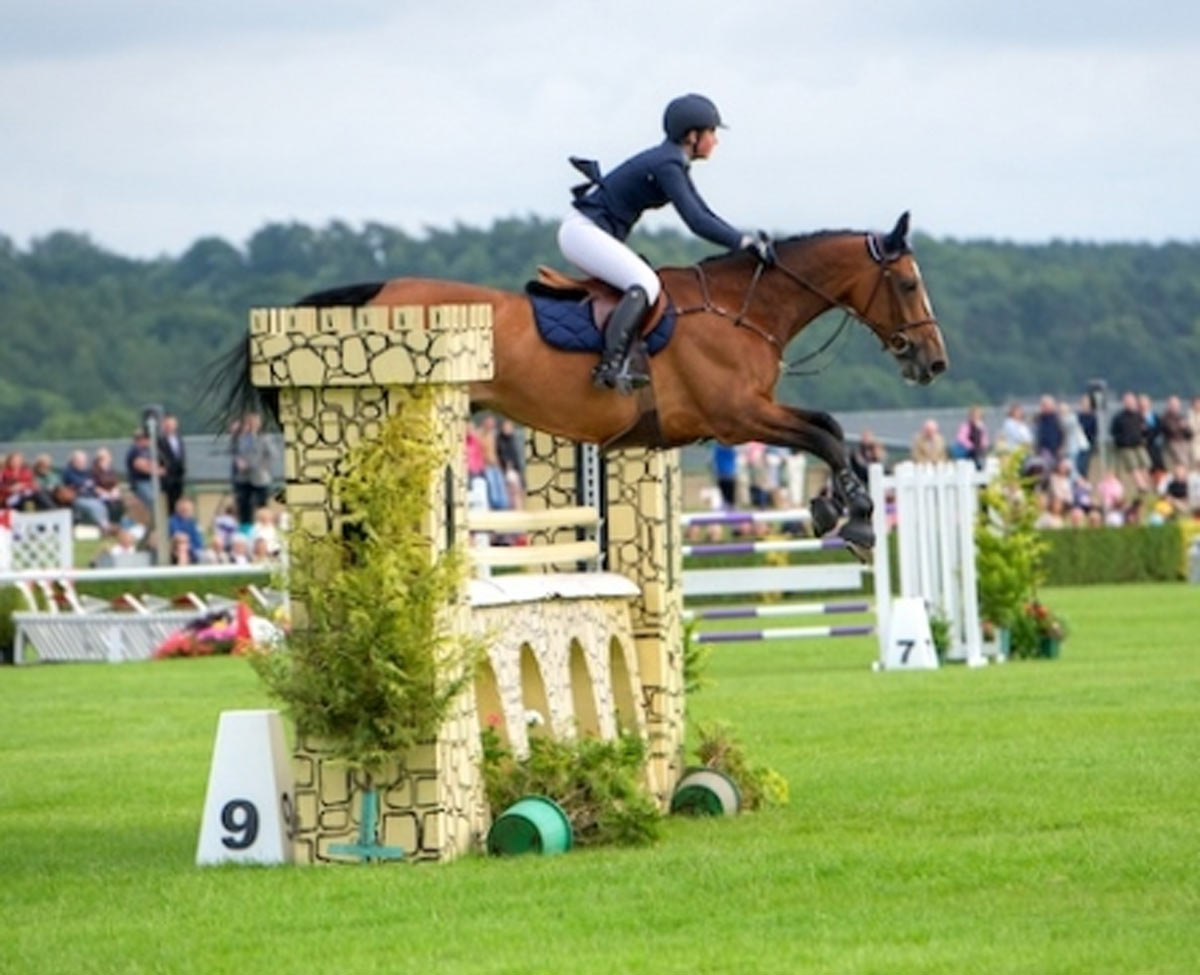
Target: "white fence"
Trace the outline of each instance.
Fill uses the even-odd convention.
[[[73,563],[73,523],[70,509],[57,509],[52,511],[31,513],[0,510],[0,571],[71,567]]]
[[[969,460],[952,463],[930,464],[899,463],[891,476],[884,473],[881,465],[871,465],[870,482],[877,542],[874,558],[875,586],[880,595],[891,592],[891,576],[886,539],[892,521],[897,535],[899,559],[899,597],[922,597],[930,613],[946,620],[949,627],[948,660],[963,661],[972,666],[984,663],[977,588],[975,538],[979,488],[990,481],[997,469],[994,461],[981,472]],[[891,608],[888,598],[876,600],[881,660],[885,651]],[[888,494],[893,496],[894,508],[889,513]]]

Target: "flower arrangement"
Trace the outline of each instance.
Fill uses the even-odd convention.
[[[1019,657],[1057,657],[1060,645],[1069,632],[1066,619],[1035,599],[1025,604],[1021,612],[1013,621],[1011,641],[1013,655]]]
[[[276,623],[252,615],[246,603],[238,603],[235,609],[220,609],[200,617],[168,635],[155,649],[152,656],[156,659],[183,658],[216,655],[244,655],[256,648],[269,651],[277,642],[284,632]]]
[[[1041,638],[1063,640],[1067,635],[1068,629],[1066,621],[1061,615],[1057,614],[1037,600],[1026,605],[1025,614],[1033,623],[1037,633]]]

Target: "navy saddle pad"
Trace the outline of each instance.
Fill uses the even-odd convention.
[[[582,292],[577,295],[546,289],[535,282],[530,282],[526,287],[538,329],[544,341],[558,350],[599,353],[603,348],[603,334],[594,326],[591,304],[581,300]],[[669,302],[666,311],[656,326],[644,339],[649,355],[654,356],[667,345],[673,333],[676,321],[676,310]]]

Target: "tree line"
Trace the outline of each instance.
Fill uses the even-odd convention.
[[[288,304],[319,288],[406,275],[441,277],[518,290],[541,263],[564,266],[555,244],[556,222],[531,216],[496,220],[490,227],[430,228],[418,236],[375,222],[356,228],[338,221],[319,228],[297,223],[267,223],[240,248],[218,237],[201,238],[178,257],[136,259],[109,252],[81,234],[61,231],[36,240],[24,249],[0,235],[0,440],[108,437],[128,435],[144,404],[157,403],[179,414],[186,432],[206,430],[211,411],[201,397],[204,367],[245,335],[249,307]],[[1046,393],[1074,396],[1094,377],[1103,377],[1114,390],[1130,388],[1157,396],[1200,394],[1200,244],[1094,244],[1059,242],[1035,245],[917,237],[913,244],[950,349],[951,371],[932,388],[907,388],[866,328],[850,327],[799,376],[784,378],[780,395],[802,405],[831,411],[989,404]],[[701,242],[670,229],[636,234],[630,243],[655,265],[691,263],[713,251]],[[820,347],[837,326],[840,315],[826,315],[792,344],[793,359]]]

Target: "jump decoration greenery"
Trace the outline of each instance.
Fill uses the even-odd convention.
[[[652,796],[643,785],[646,745],[636,732],[622,732],[616,739],[605,741],[583,736],[573,740],[558,740],[541,733],[531,735],[529,756],[516,759],[490,724],[482,731],[484,783],[493,818],[527,795],[540,795],[553,799],[565,812],[571,824],[574,846],[620,845],[627,846],[649,845],[661,837],[662,817]]]
[[[463,554],[453,549],[434,557],[422,526],[429,509],[429,485],[440,462],[426,410],[394,415],[382,425],[377,438],[353,446],[327,485],[341,515],[340,530],[317,536],[294,525],[288,535],[289,566],[288,585],[297,610],[282,652],[252,654],[253,666],[293,720],[299,736],[318,742],[328,755],[372,776],[403,757],[414,745],[434,739],[457,698],[470,681],[483,648],[476,638],[449,631],[442,622],[444,607],[454,599],[463,578]]]
[[[1036,517],[1032,479],[1022,474],[1027,451],[1018,449],[1005,457],[996,476],[981,490],[979,518],[976,525],[977,579],[980,613],[985,629],[1003,628],[1009,632],[1011,653],[1014,657],[1056,657],[1062,640],[1067,636],[1067,622],[1041,602],[1037,593],[1046,580],[1045,559],[1048,545],[1035,527]]]
[[[722,772],[736,783],[741,797],[741,808],[749,812],[769,806],[783,806],[789,803],[789,784],[782,775],[770,767],[751,763],[741,742],[737,739],[733,727],[724,721],[697,724],[696,731],[699,741],[694,751],[699,763]]]

